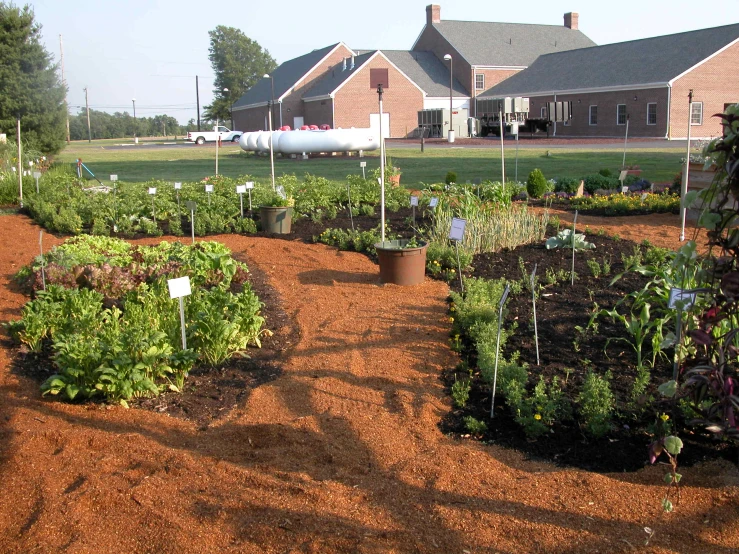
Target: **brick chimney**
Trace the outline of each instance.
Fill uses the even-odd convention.
[[[427,25],[431,25],[435,23],[440,23],[440,5],[429,5],[426,7],[427,21]]]
[[[578,22],[579,14],[575,12],[564,13],[564,26],[573,30],[578,30]]]

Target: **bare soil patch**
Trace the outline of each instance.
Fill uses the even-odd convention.
[[[440,376],[459,359],[448,347],[447,285],[431,280],[412,288],[379,285],[377,267],[365,256],[292,239],[225,235],[216,237],[261,273],[279,298],[286,317],[267,322],[278,337],[271,362],[279,371],[270,380],[242,394],[221,417],[202,420],[173,417],[167,412],[113,406],[65,404],[40,397],[37,381],[12,370],[16,351],[5,341],[0,349],[0,472],[5,502],[0,503],[0,551],[7,552],[522,552],[627,552],[644,549],[646,525],[654,531],[648,552],[735,552],[739,539],[739,470],[721,459],[684,469],[682,498],[672,515],[661,514],[662,468],[649,467],[634,473],[599,474],[533,460],[516,450],[464,440],[445,434],[438,425],[452,408]],[[26,298],[10,283],[10,276],[37,253],[39,229],[21,215],[0,216],[5,241],[0,244],[0,320],[17,317]],[[655,232],[638,239],[674,235],[677,217],[665,226],[639,222]],[[61,238],[45,237],[47,247]]]

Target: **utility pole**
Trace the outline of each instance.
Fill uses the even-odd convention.
[[[199,96],[199,92],[198,77],[196,74],[196,92],[197,114],[197,130],[200,131],[201,129],[200,111]]]
[[[91,136],[90,115],[89,109],[88,94],[88,90],[86,86],[84,89],[85,94],[86,108],[87,117],[88,137],[88,142],[91,143]]]
[[[61,62],[61,69],[62,83],[64,87],[65,95],[65,99],[64,101],[65,105],[66,127],[66,141],[69,145],[70,141],[70,128],[68,107],[67,98],[67,88],[65,79],[64,64],[64,55],[62,37],[60,33],[59,38],[60,42]]]

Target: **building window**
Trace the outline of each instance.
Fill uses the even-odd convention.
[[[547,110],[546,106],[542,106],[540,110],[540,115],[541,119],[547,119]]]
[[[475,77],[475,86],[476,90],[485,90],[485,75],[483,74],[476,74]]]
[[[657,103],[647,103],[647,122],[646,120],[647,125],[657,125]]]
[[[692,102],[691,116],[690,120],[692,125],[702,125],[703,113],[703,102]]]
[[[626,104],[617,104],[617,125],[625,125],[627,120],[626,108]]]
[[[597,105],[592,105],[590,106],[589,107],[589,125],[593,126],[598,124],[597,123],[597,116],[598,114],[597,109]]]

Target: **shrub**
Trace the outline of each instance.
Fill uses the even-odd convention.
[[[445,183],[448,185],[455,183],[457,183],[457,176],[456,172],[452,171],[448,171],[445,177]]]
[[[613,175],[612,171],[609,169],[605,168],[598,170],[598,174],[604,177],[612,177]]]
[[[596,375],[590,370],[586,376],[582,389],[577,398],[580,413],[586,432],[596,438],[605,435],[611,428],[611,417],[615,403],[614,396],[611,390],[609,381],[611,377],[610,371],[603,377]]]
[[[586,176],[583,178],[585,191],[593,195],[598,189],[615,189],[621,185],[617,178],[604,176],[600,174],[592,174]]]
[[[533,169],[529,175],[527,181],[527,191],[530,197],[535,198],[540,198],[547,190],[547,182],[542,172],[538,169]]]
[[[577,191],[580,183],[579,179],[568,177],[564,177],[556,179],[555,192],[565,192],[571,194],[575,194]]]

